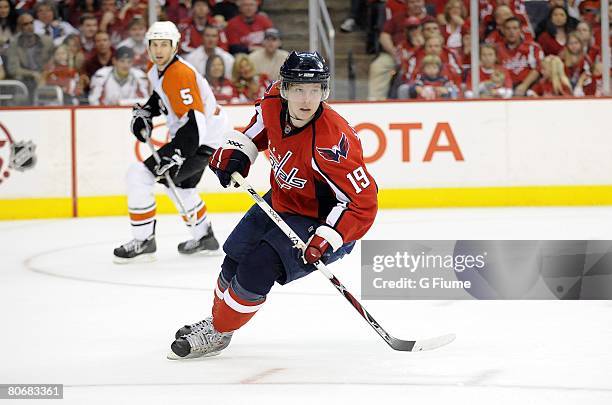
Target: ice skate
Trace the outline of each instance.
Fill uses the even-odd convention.
[[[225,333],[216,331],[212,323],[212,317],[209,317],[198,323],[201,327],[197,330],[176,339],[171,345],[171,351],[166,358],[171,360],[190,359],[194,358],[207,357],[218,355],[224,349],[228,346],[232,338],[233,332],[229,332]]]
[[[189,255],[197,253],[207,255],[214,255],[219,254],[219,243],[215,237],[211,227],[208,232],[208,233],[198,240],[193,239],[181,243],[177,246],[179,253]]]
[[[145,241],[141,241],[134,239],[129,242],[124,244],[119,247],[114,249],[114,257],[113,261],[118,264],[121,264],[137,262],[150,262],[155,260],[156,244],[154,235],[150,235]]]

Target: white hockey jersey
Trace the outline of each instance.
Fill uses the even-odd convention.
[[[172,138],[177,132],[188,120],[188,110],[194,110],[199,134],[199,145],[205,145],[215,149],[221,146],[224,134],[230,129],[228,119],[218,104],[208,83],[197,71],[194,67],[183,59],[177,56],[166,68],[161,74],[155,64],[148,70],[148,77],[153,86],[153,90],[159,97],[163,105],[161,109],[167,118],[167,124]]]
[[[121,100],[129,100],[146,98],[150,92],[150,84],[144,72],[131,67],[128,77],[120,82],[113,72],[114,67],[109,66],[99,69],[92,77],[90,87],[89,101],[90,105],[119,105]]]

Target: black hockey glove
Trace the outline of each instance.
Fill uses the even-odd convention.
[[[161,157],[161,162],[157,164],[154,168],[154,174],[160,178],[165,176],[167,171],[173,179],[177,177],[185,159],[182,155],[180,149],[175,149],[174,153],[170,156],[165,156]]]
[[[238,171],[244,178],[248,175],[250,168],[251,162],[248,156],[238,149],[225,149],[221,147],[216,150],[210,161],[209,166],[219,179],[221,185],[226,188],[231,184],[231,174]],[[234,187],[239,187],[239,185],[235,183]]]
[[[153,126],[152,125],[152,119],[153,115],[149,106],[141,106],[140,104],[136,104],[133,108],[132,114],[131,127],[132,132],[137,139],[141,142],[146,142],[145,136],[150,137]]]

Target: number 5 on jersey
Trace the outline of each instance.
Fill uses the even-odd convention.
[[[360,166],[352,172],[348,173],[346,176],[349,180],[354,188],[356,193],[358,194],[370,185],[370,181],[367,176],[362,166]]]
[[[180,94],[184,104],[187,105],[189,105],[193,103],[193,97],[190,93],[191,89],[189,88],[184,88],[180,90]]]

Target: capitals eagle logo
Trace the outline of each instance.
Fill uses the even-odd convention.
[[[339,163],[341,158],[347,158],[349,150],[349,143],[347,139],[346,134],[342,133],[341,137],[338,144],[334,145],[330,148],[321,148],[317,147],[317,152],[325,159],[332,162]]]

